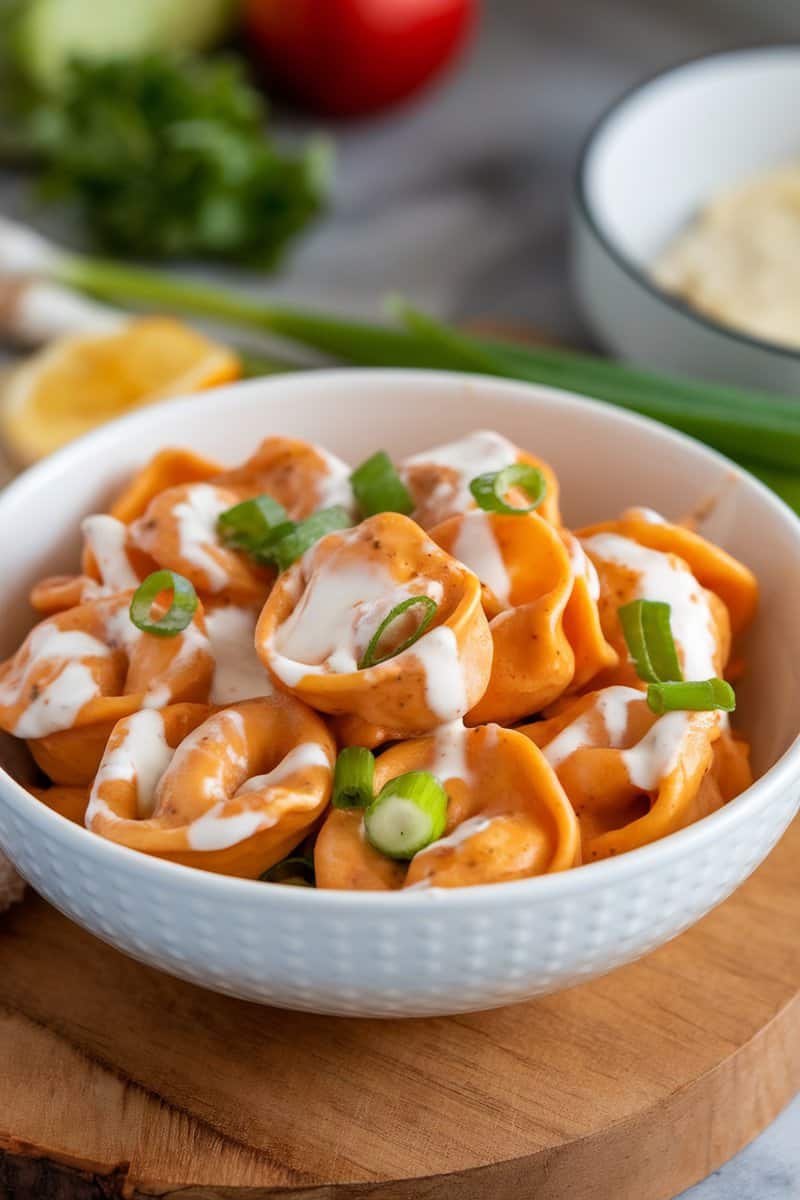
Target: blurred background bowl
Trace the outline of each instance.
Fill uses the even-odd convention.
[[[800,392],[800,353],[729,328],[699,313],[660,288],[651,278],[652,264],[668,243],[714,196],[743,180],[800,159],[800,46],[773,46],[722,53],[694,61],[659,75],[629,92],[600,119],[585,146],[577,172],[572,231],[573,283],[586,321],[599,341],[622,358],[672,372],[790,393]]]

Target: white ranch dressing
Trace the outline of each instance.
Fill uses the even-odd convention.
[[[585,579],[590,596],[596,603],[599,599],[601,591],[599,577],[594,564],[585,552],[578,538],[566,530],[561,530],[561,536],[567,550],[573,577]]]
[[[307,674],[354,673],[372,637],[383,620],[398,603],[412,596],[425,595],[438,603],[444,593],[439,581],[416,578],[400,586],[382,564],[371,563],[342,566],[330,560],[314,573],[299,602],[287,620],[275,633],[270,653],[270,663],[277,676],[288,686],[293,686]],[[415,645],[415,650],[432,635],[428,634]]]
[[[623,686],[614,686],[597,693],[593,702],[577,719],[567,726],[546,746],[542,748],[543,755],[554,770],[581,748],[595,744],[592,733],[597,714],[601,718],[606,732],[609,748],[619,749],[624,741],[628,723],[628,711],[630,704],[644,699],[644,693],[636,689]]]
[[[104,588],[96,590],[95,595],[111,593],[139,587],[140,580],[130,563],[127,553],[128,528],[120,521],[111,516],[103,514],[87,516],[81,523],[81,530],[88,546],[96,561]]]
[[[222,591],[230,582],[228,572],[209,551],[209,546],[218,546],[217,524],[220,515],[230,507],[230,498],[221,495],[217,489],[207,484],[197,484],[187,489],[187,498],[175,505],[173,512],[178,524],[180,556],[207,574],[209,590]]]
[[[221,800],[188,826],[187,833],[188,844],[191,849],[202,851],[212,851],[225,849],[244,841],[258,832],[275,824],[278,818],[257,810],[246,810],[234,815],[222,816],[227,801]]]
[[[669,523],[660,513],[653,509],[645,506],[636,506],[626,509],[622,514],[621,520],[631,519],[643,521],[650,524],[654,524],[665,525]]]
[[[632,783],[644,791],[654,791],[660,782],[678,767],[685,738],[690,728],[691,714],[681,711],[667,713],[660,717],[638,744],[621,754]]]
[[[114,818],[114,815],[99,793],[104,784],[114,781],[119,781],[136,784],[138,818],[148,818],[153,814],[158,783],[172,760],[175,751],[167,745],[162,714],[149,709],[144,709],[127,718],[124,737],[115,747],[104,754],[93,785],[85,820],[86,827],[91,827],[93,817],[98,813]]]
[[[424,848],[414,856],[416,860],[432,851],[447,848],[457,848],[466,841],[480,834],[490,827],[495,818],[475,816],[462,822],[448,835],[443,837]]]
[[[451,722],[463,716],[469,706],[456,635],[449,626],[441,625],[425,634],[407,653],[414,655],[424,670],[426,701],[431,712],[442,722]]]
[[[0,702],[10,705],[16,703],[33,669],[45,662],[63,663],[62,668],[28,705],[21,714],[12,732],[19,738],[38,738],[72,727],[81,707],[100,694],[100,687],[88,665],[81,659],[109,657],[110,649],[95,637],[78,630],[62,630],[46,622],[32,630],[28,643],[28,658],[23,668],[0,687]]]
[[[349,465],[323,448],[315,445],[314,450],[324,461],[327,467],[327,474],[319,479],[317,486],[317,508],[341,506],[352,515],[355,511],[355,499],[350,481],[351,469]]]
[[[425,504],[432,509],[431,520],[436,523],[452,515],[475,508],[475,502],[469,489],[470,482],[480,474],[499,471],[517,461],[518,450],[510,441],[494,431],[478,430],[458,440],[406,458],[400,470],[401,477],[408,479],[408,467],[430,465],[448,468],[457,473],[454,480],[442,480]]]
[[[464,514],[461,520],[458,534],[452,549],[453,556],[475,573],[482,584],[489,587],[501,605],[506,607],[510,604],[511,580],[496,537],[490,513],[478,509]]]
[[[273,689],[266,669],[256,653],[254,640],[257,615],[253,610],[235,606],[227,606],[206,611],[206,625],[210,646],[216,665],[211,690],[210,699],[212,704],[228,704],[252,698],[271,694]]]
[[[236,797],[255,792],[279,785],[296,772],[316,765],[330,769],[330,762],[326,753],[318,743],[302,743],[292,748],[276,766],[268,773],[250,778],[235,792]],[[317,803],[316,797],[304,798],[309,800],[310,807]]]
[[[704,680],[717,675],[714,660],[716,645],[708,599],[699,583],[684,564],[673,556],[644,547],[632,540],[613,533],[600,533],[583,540],[584,548],[602,560],[626,568],[638,576],[635,588],[635,598],[667,602],[671,608],[671,625],[673,636],[682,654],[684,676],[691,680]]]
[[[472,777],[467,760],[468,740],[471,732],[464,725],[462,720],[458,719],[439,728],[434,736],[434,755],[430,770],[443,784],[454,778],[469,783]]]

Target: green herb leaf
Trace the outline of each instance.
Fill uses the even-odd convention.
[[[320,211],[324,200],[327,148],[316,143],[300,154],[280,151],[264,132],[265,110],[260,94],[248,83],[238,61],[223,59],[210,61],[153,54],[115,61],[72,61],[67,73],[62,96],[56,101],[43,99],[31,117],[34,143],[50,165],[41,180],[45,195],[72,201],[82,214],[92,239],[106,252],[155,258],[214,257],[261,266],[274,266],[288,241]]]

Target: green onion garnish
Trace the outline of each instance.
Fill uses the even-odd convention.
[[[144,632],[163,637],[174,637],[188,627],[198,606],[198,598],[192,583],[180,574],[168,569],[162,569],[147,576],[134,593],[129,610],[130,619],[137,628]],[[160,594],[171,590],[173,596],[170,608],[163,616],[153,620],[151,613],[154,602]]]
[[[647,692],[647,701],[651,710],[658,715],[671,711],[718,711],[731,712],[735,710],[736,700],[733,688],[725,681],[718,677],[703,681],[685,682],[681,681],[659,682],[650,683]]]
[[[304,520],[285,526],[278,526],[270,539],[258,549],[256,556],[262,561],[274,564],[281,571],[286,570],[320,539],[331,532],[351,527],[352,519],[343,507],[334,506],[316,512]]]
[[[618,614],[627,646],[639,678],[646,682],[655,683],[684,680],[670,625],[671,606],[664,602],[639,599],[620,607]]]
[[[375,631],[358,666],[359,670],[376,666],[398,655],[409,648],[419,640],[428,629],[436,614],[439,605],[429,597],[420,595],[410,597],[393,607]],[[388,628],[403,614],[412,607],[422,605],[426,610],[416,630],[397,647],[383,655],[376,656],[378,646]]]
[[[388,782],[366,810],[364,824],[368,840],[380,852],[394,859],[410,859],[421,850],[442,836],[446,823],[448,799],[447,794],[438,779],[428,771],[412,771]]]
[[[367,748],[352,746],[344,749],[339,753],[335,767],[333,784],[332,807],[341,809],[366,808],[374,799],[374,789],[373,785],[375,762],[374,756]]]
[[[314,859],[309,856],[290,855],[266,870],[259,877],[260,881],[277,884],[306,887],[315,887]]]
[[[499,471],[482,474],[474,478],[469,485],[471,493],[479,506],[485,511],[507,515],[521,515],[535,510],[544,501],[547,491],[547,484],[543,473],[537,468],[525,463],[515,463]],[[510,488],[515,486],[522,488],[530,496],[531,503],[526,506],[511,506],[504,498]]]
[[[218,519],[218,530],[221,538],[228,545],[252,554],[258,551],[275,533],[277,527],[288,522],[288,516],[283,506],[272,497],[264,494],[237,504],[221,514]]]
[[[364,518],[383,512],[397,512],[408,516],[414,509],[413,499],[385,451],[379,451],[366,460],[351,474],[350,482],[361,513]]]

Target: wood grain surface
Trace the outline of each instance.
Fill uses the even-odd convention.
[[[316,1017],[267,1009],[215,995],[135,963],[77,928],[33,894],[0,920],[0,1191],[1,1200],[131,1197],[341,1200],[345,1198],[499,1200],[663,1200],[706,1175],[758,1133],[800,1087],[800,876],[800,824],[795,824],[764,866],[732,898],[687,934],[637,964],[563,994],[491,1013],[447,1019],[379,1022]]]

